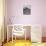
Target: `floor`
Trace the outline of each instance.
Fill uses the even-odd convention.
[[[6,46],[29,46],[27,45],[31,46],[31,42],[29,41],[20,40],[16,40],[16,41],[11,42],[13,41],[11,41],[3,45]]]
[[[46,43],[32,43],[29,41],[20,40],[16,40],[16,41],[11,42],[13,41],[11,41],[7,43],[6,43],[2,46],[46,46]]]

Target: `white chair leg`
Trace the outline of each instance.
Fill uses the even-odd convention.
[[[25,43],[26,41],[26,30],[25,32]]]
[[[12,32],[12,44],[13,42],[13,30]]]
[[[16,35],[15,37],[15,43],[16,41]]]
[[[8,41],[8,26],[7,28],[7,43]]]

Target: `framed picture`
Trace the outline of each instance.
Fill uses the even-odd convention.
[[[28,6],[24,6],[23,9],[23,15],[31,15],[31,5],[26,5]]]

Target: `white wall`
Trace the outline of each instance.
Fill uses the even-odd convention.
[[[46,30],[46,0],[7,0],[7,9],[8,7],[7,12],[8,12],[7,15],[9,16],[6,18],[10,19],[8,17],[11,16],[10,18],[12,18],[11,21],[12,19],[12,23],[17,24],[38,24],[42,25],[43,35],[44,36],[46,36],[46,32],[45,34]],[[31,5],[31,15],[27,16],[29,15],[25,16],[23,14],[23,7],[27,5]],[[8,20],[8,24],[10,24],[10,20]],[[14,21],[13,19],[12,17],[14,17]],[[45,27],[45,28],[44,29],[44,27]]]

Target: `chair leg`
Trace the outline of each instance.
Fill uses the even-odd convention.
[[[5,44],[2,42],[1,45],[2,46]]]
[[[13,42],[13,31],[12,33],[12,44]]]
[[[15,43],[16,41],[16,35],[15,37]]]
[[[26,41],[26,30],[25,32],[25,43]]]

